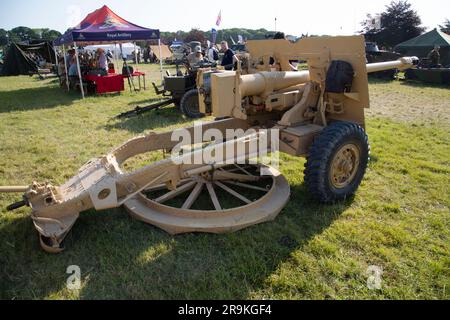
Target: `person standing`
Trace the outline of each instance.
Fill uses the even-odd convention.
[[[74,89],[76,85],[76,84],[79,80],[79,76],[77,59],[75,55],[71,57],[70,66],[68,70],[69,84],[70,89]]]
[[[114,57],[111,51],[109,50],[108,50],[106,55],[108,63],[113,62],[114,58]]]
[[[434,68],[439,67],[440,67],[440,51],[439,53],[440,47],[441,46],[435,45],[433,50],[429,53],[427,57],[430,61],[430,67]]]
[[[149,46],[148,47],[144,49],[143,57],[145,65],[146,64],[149,62],[150,58],[150,52],[151,50]]]
[[[107,58],[105,54],[104,49],[100,48],[98,48],[97,51],[97,67],[100,69],[105,70],[106,73],[108,70],[108,65]]]
[[[221,44],[221,48],[223,53],[224,51],[224,56],[222,60],[221,67],[222,65],[225,69],[226,70],[233,70],[234,64],[237,60],[237,58],[234,52],[229,48],[228,43],[227,41],[222,41]]]
[[[215,47],[215,44],[211,43],[207,53],[208,60],[211,62],[217,62],[219,60],[219,56],[218,51]]]
[[[73,49],[69,49],[65,57],[65,62],[67,67],[69,68],[71,64],[72,58],[73,58],[75,54],[75,50]]]
[[[137,54],[137,59],[139,65],[141,62],[141,51],[142,50],[138,49]]]
[[[202,48],[200,46],[196,46],[193,52],[188,55],[187,59],[191,67],[195,65],[204,60],[202,52]]]
[[[70,66],[68,72],[69,77],[79,77],[78,69],[78,65],[77,60],[75,56],[73,56],[71,61],[70,62]]]
[[[149,49],[149,59],[150,63],[155,63],[156,61],[156,57],[154,53],[154,52],[150,46],[149,45],[148,51]]]

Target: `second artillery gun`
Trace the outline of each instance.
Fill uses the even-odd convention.
[[[24,192],[23,201],[11,205],[10,210],[25,205],[32,207],[31,217],[38,232],[42,247],[48,252],[60,252],[63,248],[63,241],[81,212],[94,208],[100,210],[124,206],[133,217],[161,228],[172,234],[191,232],[226,233],[274,219],[289,200],[290,188],[285,177],[272,167],[253,160],[263,152],[278,151],[292,155],[306,157],[304,180],[309,194],[320,202],[331,203],[345,199],[354,194],[363,179],[368,162],[370,149],[365,129],[364,108],[369,108],[368,73],[396,68],[401,70],[413,67],[417,59],[408,58],[366,65],[363,36],[305,38],[293,44],[285,40],[248,41],[249,58],[244,66],[245,70],[213,72],[209,75],[208,84],[199,91],[200,111],[205,112],[209,102],[212,114],[220,120],[204,123],[201,130],[213,129],[214,134],[201,135],[178,150],[180,135],[196,136],[197,126],[172,132],[154,133],[134,138],[107,154],[86,163],[73,178],[60,186],[35,182],[30,186],[1,188],[5,192]],[[123,164],[133,157],[160,150],[173,155],[128,173]],[[305,60],[309,66],[307,71],[291,72],[289,60]],[[209,152],[213,159],[204,155]]]
[[[197,87],[198,79],[202,77],[216,67],[216,63],[212,63],[207,61],[201,62],[195,65],[190,65],[185,57],[181,60],[176,62],[176,70],[175,74],[170,74],[169,72],[165,75],[161,85],[159,87],[154,81],[152,84],[157,96],[162,96],[164,99],[147,106],[142,107],[138,106],[132,110],[120,114],[116,117],[119,118],[130,117],[161,108],[173,104],[188,118],[200,118],[206,115],[199,112],[198,90]],[[184,72],[181,70],[183,69],[187,70]]]

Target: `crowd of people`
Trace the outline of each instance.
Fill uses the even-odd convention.
[[[47,62],[45,58],[41,57],[43,56],[37,52],[31,52],[27,54],[30,59],[35,62],[38,67],[40,68],[44,68],[49,62]]]
[[[61,56],[58,61],[58,74],[61,80],[61,86],[65,85],[66,77],[66,69],[70,87],[74,87],[78,81],[80,70],[84,74],[91,72],[98,74],[105,75],[114,70],[114,58],[113,53],[109,50],[105,51],[102,47],[94,51],[85,50],[79,51],[78,60],[75,54],[75,49],[70,49],[64,57]],[[191,67],[199,64],[203,62],[215,63],[222,66],[226,70],[233,70],[239,60],[234,52],[229,46],[228,41],[221,41],[219,50],[215,44],[209,43],[204,49],[199,45],[193,48],[187,47],[184,53],[188,63]],[[157,62],[157,57],[150,46],[146,46],[142,54],[140,49],[132,52],[133,57],[137,58],[139,64],[142,56],[144,63],[153,63]],[[290,61],[291,67],[293,71],[297,70],[298,61]],[[285,39],[284,33],[278,32],[273,39]],[[275,61],[272,57],[270,63],[275,68]]]
[[[187,58],[188,63],[192,66],[204,61],[215,63],[219,63],[220,58],[219,56],[219,52],[215,45],[211,43],[209,47],[204,52],[201,46],[196,46],[192,52],[188,53]],[[223,56],[221,63],[225,70],[232,70],[237,59],[235,52],[230,49],[227,41],[221,41],[221,49]]]
[[[131,54],[133,58],[133,62],[136,59],[138,63],[142,63],[141,62],[143,58],[145,64],[151,63],[155,63],[159,60],[158,59],[156,55],[152,49],[151,46],[147,46],[142,52],[139,48],[135,50],[133,50]],[[121,58],[125,58],[127,57],[123,57]]]
[[[156,55],[152,49],[151,46],[148,46],[148,47],[144,49],[143,55],[144,63],[156,63],[157,61],[158,60]]]
[[[109,49],[106,53],[103,48],[99,48],[94,51],[85,50],[78,53],[78,60],[77,58],[75,49],[70,49],[65,56],[60,56],[58,60],[58,74],[60,78],[60,82],[61,86],[64,86],[66,81],[66,69],[67,71],[67,77],[69,80],[69,87],[72,89],[79,80],[80,73],[85,74],[92,72],[102,75],[106,75],[114,70],[114,66],[113,62],[114,58],[112,53]]]
[[[206,61],[215,63],[219,63],[219,52],[214,43],[210,43],[208,48],[206,50],[202,50],[201,46],[196,46],[193,51],[188,54],[187,57],[188,63],[192,66],[198,64],[203,61]],[[220,44],[220,51],[223,55],[220,65],[226,70],[233,70],[235,66],[238,59],[235,53],[229,46],[228,41],[222,41]],[[290,60],[289,65],[292,71],[298,71],[299,60]],[[277,32],[273,38],[274,40],[281,39],[286,39],[285,34],[281,32]],[[279,69],[281,68],[276,62],[274,58],[270,57],[270,64],[272,68]]]

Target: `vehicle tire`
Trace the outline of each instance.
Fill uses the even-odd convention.
[[[368,163],[370,152],[370,147],[367,136],[363,128],[354,123],[338,121],[333,123],[326,127],[314,141],[311,147],[305,166],[305,184],[310,194],[319,201],[325,203],[333,203],[337,201],[344,200],[354,194],[358,188],[364,176]]]
[[[187,91],[183,97],[180,104],[180,108],[183,114],[189,118],[195,118],[193,119],[204,117],[204,114],[199,112],[199,108],[198,89],[194,89]]]

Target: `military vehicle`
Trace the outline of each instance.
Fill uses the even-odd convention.
[[[419,81],[427,83],[436,84],[450,85],[450,66],[445,67],[441,65],[435,65],[431,62],[429,58],[421,58],[417,67],[418,68],[406,70],[404,75],[406,80],[412,80]]]
[[[350,198],[357,190],[364,176],[369,159],[370,146],[365,130],[364,109],[369,107],[368,73],[391,69],[407,69],[415,66],[416,58],[407,58],[386,62],[366,64],[364,40],[362,36],[343,37],[318,37],[301,39],[295,44],[285,40],[248,41],[249,57],[243,68],[239,63],[237,71],[215,71],[208,74],[208,90],[199,90],[200,112],[206,112],[208,100],[215,120],[188,128],[136,137],[105,155],[88,161],[75,176],[60,186],[35,182],[28,186],[2,187],[0,191],[24,193],[22,200],[9,206],[10,211],[28,205],[43,249],[49,252],[61,252],[64,248],[63,241],[82,212],[92,209],[104,210],[123,206],[133,217],[156,226],[172,234],[191,232],[226,233],[275,219],[289,200],[290,188],[286,178],[270,164],[264,163],[264,155],[276,155],[278,151],[291,155],[306,157],[304,181],[311,198],[324,203],[332,203]],[[162,151],[164,155],[160,161],[148,164],[136,170],[127,171],[123,165],[128,160],[145,153]],[[289,60],[306,60],[309,70],[291,72]],[[278,69],[272,72],[271,58]]]
[[[415,80],[427,83],[436,84],[450,85],[450,68],[440,68],[419,68],[405,71],[405,80]]]
[[[395,60],[400,58],[402,56],[397,53],[384,50],[380,50],[377,44],[373,42],[365,42],[366,50],[366,55],[367,63],[375,63]],[[377,78],[388,79],[394,79],[397,72],[397,69],[391,69],[373,73],[370,76]]]
[[[156,110],[169,105],[174,104],[187,118],[200,118],[206,115],[199,112],[198,92],[197,83],[197,79],[217,66],[216,64],[205,61],[191,67],[184,58],[182,62],[183,64],[181,68],[179,63],[177,63],[176,68],[176,74],[172,75],[169,71],[164,77],[164,80],[159,87],[154,81],[152,84],[157,95],[161,96],[165,99],[144,107],[137,106],[132,110],[119,114],[116,118],[132,117],[149,111]],[[185,72],[181,71],[182,68],[186,70]]]

